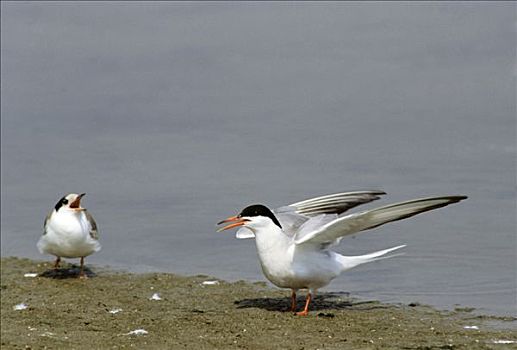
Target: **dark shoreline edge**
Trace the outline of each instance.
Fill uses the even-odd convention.
[[[104,348],[197,348],[202,349],[225,348],[260,349],[280,348],[284,349],[319,348],[332,349],[385,348],[494,349],[517,348],[517,343],[503,343],[517,341],[515,317],[478,315],[469,308],[458,308],[453,311],[440,311],[428,306],[417,304],[390,304],[353,298],[344,293],[323,293],[317,297],[309,317],[297,317],[281,310],[288,308],[288,296],[285,291],[270,288],[263,282],[227,282],[208,276],[180,276],[168,273],[131,273],[95,267],[88,271],[91,277],[85,280],[74,278],[77,271],[71,264],[56,272],[51,269],[51,263],[13,257],[1,258],[1,349],[30,348],[72,348],[81,349]],[[138,335],[129,333],[142,328],[148,334]],[[30,272],[39,273],[39,277],[23,277]],[[24,310],[14,310],[15,305],[26,305]],[[151,300],[156,292],[161,300]],[[304,300],[300,296],[298,303],[300,308]],[[207,281],[218,281],[213,284],[202,284]]]

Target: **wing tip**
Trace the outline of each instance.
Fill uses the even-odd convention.
[[[458,203],[459,202],[468,199],[468,196],[464,195],[449,195],[451,196],[446,196],[440,197],[443,198],[445,200],[447,200],[447,205],[450,204]],[[438,196],[437,199],[441,199]]]

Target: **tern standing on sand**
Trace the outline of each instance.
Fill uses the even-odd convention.
[[[360,256],[343,256],[329,249],[338,243],[345,236],[377,227],[386,223],[411,217],[420,213],[452,204],[467,198],[466,196],[449,196],[425,198],[402,202],[374,209],[347,215],[342,215],[345,211],[358,205],[379,199],[385,193],[381,191],[362,191],[333,194],[310,199],[279,208],[272,211],[265,206],[259,204],[246,207],[239,215],[227,218],[218,224],[232,222],[218,231],[242,226],[237,233],[236,238],[255,238],[259,259],[263,272],[267,279],[280,288],[290,288],[292,292],[291,311],[296,311],[296,292],[300,289],[308,289],[305,307],[298,315],[307,315],[311,300],[317,289],[324,287],[344,271],[362,264],[384,258],[385,254],[404,247],[403,245]]]
[[[91,215],[86,209],[81,207],[80,201],[85,194],[77,194],[73,193],[62,197],[46,218],[44,224],[44,232],[37,245],[41,254],[47,253],[56,256],[56,259],[54,267],[58,269],[61,258],[80,258],[80,278],[85,278],[84,269],[84,258],[100,250],[101,246],[98,240],[98,235],[96,222]]]

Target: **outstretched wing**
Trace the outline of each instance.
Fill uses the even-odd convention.
[[[293,208],[296,213],[307,216],[314,216],[322,214],[340,214],[356,206],[380,199],[380,195],[387,194],[384,192],[375,190],[373,191],[360,191],[331,194],[302,201],[291,204],[286,207],[280,208],[274,211],[282,212],[282,209]]]
[[[98,240],[99,236],[98,237],[98,232],[97,225],[92,215],[86,210],[84,212],[87,219],[90,225],[90,235],[93,239]]]
[[[273,211],[282,225],[283,230],[287,235],[292,237],[296,235],[301,231],[306,231],[315,225],[322,225],[336,218],[340,214],[356,206],[370,202],[379,199],[379,196],[386,193],[382,191],[374,190],[372,191],[360,191],[337,193],[309,199],[278,208]]]
[[[419,199],[398,203],[374,209],[348,215],[342,216],[312,231],[300,230],[294,239],[296,244],[310,243],[319,244],[329,244],[344,236],[373,228],[390,222],[408,218],[423,212],[443,207],[460,201],[467,198],[466,196],[444,196]]]
[[[376,200],[386,193],[382,191],[374,190],[370,191],[361,191],[337,193],[309,199],[278,208],[273,210],[273,212],[281,224],[285,234],[292,237],[296,235],[300,228],[305,225],[304,232],[308,227],[307,222],[317,222],[322,223],[323,216],[316,221],[312,219],[323,214],[334,214],[332,215],[324,215],[325,221],[329,221],[338,215],[356,206]],[[236,237],[240,239],[254,238],[254,234],[249,229],[242,227],[236,232]]]

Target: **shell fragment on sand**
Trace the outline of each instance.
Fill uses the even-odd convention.
[[[219,281],[215,280],[211,280],[213,281],[206,281],[202,282],[202,285],[218,285],[219,283]]]
[[[16,305],[12,308],[15,310],[24,310],[28,308],[28,307],[25,303],[21,303]]]
[[[38,274],[36,273],[26,273],[25,272],[24,277],[29,278],[33,278],[38,276]]]
[[[48,331],[43,332],[45,333],[40,334],[40,336],[45,337],[51,337],[55,335],[56,334]]]
[[[150,300],[162,300],[162,299],[158,293],[154,293],[149,299]]]
[[[496,344],[512,344],[517,343],[517,340],[493,340],[493,343]]]
[[[131,331],[125,334],[126,335],[144,335],[148,334],[148,331],[147,331],[143,329],[137,329],[132,331]]]

